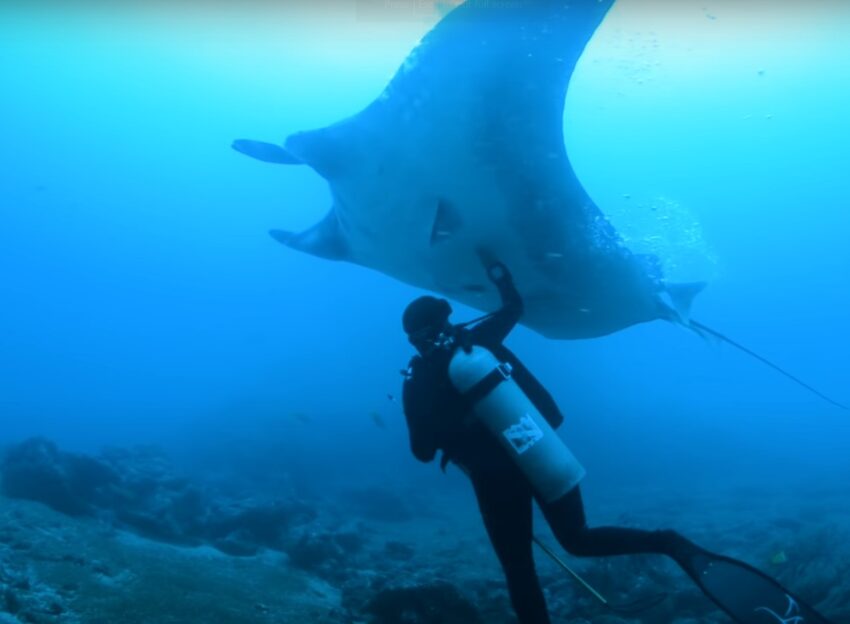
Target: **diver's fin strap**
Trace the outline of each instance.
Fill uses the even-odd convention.
[[[503,382],[509,379],[512,374],[512,366],[508,363],[501,363],[491,371],[463,395],[468,404],[473,406],[488,395]]]

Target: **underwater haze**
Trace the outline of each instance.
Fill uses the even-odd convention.
[[[33,437],[47,438],[64,452],[96,457],[105,448],[158,448],[187,478],[228,480],[243,496],[271,496],[286,483],[320,520],[333,507],[340,523],[356,519],[361,529],[437,559],[435,525],[463,534],[455,557],[482,559],[479,577],[502,582],[463,475],[412,458],[400,405],[401,374],[413,352],[401,328],[401,312],[423,291],[352,263],[327,261],[280,245],[266,233],[273,228],[300,231],[322,219],[332,202],[326,182],[308,167],[277,167],[246,158],[229,148],[234,138],[251,137],[280,143],[293,132],[325,126],[359,112],[379,95],[421,37],[456,3],[351,1],[332,3],[0,2],[0,327],[0,446],[12,448]],[[850,4],[838,0],[813,2],[617,0],[578,63],[566,99],[564,124],[567,152],[579,179],[634,252],[658,254],[671,281],[709,283],[693,304],[693,318],[729,336],[840,402],[850,404],[850,213]],[[654,320],[599,339],[557,342],[519,326],[506,342],[549,389],[566,416],[560,433],[588,471],[584,489],[590,520],[632,514],[637,524],[685,523],[693,533],[722,536],[727,525],[770,536],[777,515],[800,525],[833,517],[850,501],[850,415],[729,345],[711,342],[670,323]],[[763,547],[805,567],[810,556],[787,541],[793,531]],[[742,557],[762,562],[763,550],[742,542],[732,546]],[[823,535],[850,531],[845,516],[825,529]],[[481,313],[456,303],[455,320],[470,319]],[[331,589],[345,584],[321,571],[315,572]]]

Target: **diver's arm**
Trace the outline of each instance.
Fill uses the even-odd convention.
[[[403,409],[408,428],[411,450],[413,454],[419,461],[427,463],[433,460],[438,449],[433,433],[432,427],[428,426],[429,413],[423,407],[423,401],[415,399],[415,394],[410,385],[412,380],[408,379],[405,384],[402,396]]]
[[[518,323],[524,311],[523,301],[513,282],[512,276],[506,266],[499,262],[491,262],[487,267],[487,275],[497,288],[501,298],[502,306],[493,316],[481,323],[472,330],[476,339],[485,342],[501,343]]]

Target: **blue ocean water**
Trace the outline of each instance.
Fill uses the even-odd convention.
[[[282,247],[265,234],[269,228],[303,229],[322,217],[331,201],[324,181],[309,169],[274,167],[247,159],[228,148],[240,136],[279,142],[294,131],[323,126],[355,113],[377,96],[415,43],[439,18],[438,6],[387,19],[369,19],[349,5],[194,4],[6,3],[0,5],[0,285],[0,444],[42,434],[73,450],[93,451],[105,444],[153,443],[196,462],[285,471],[319,489],[336,480],[441,485],[436,469],[413,461],[396,398],[410,350],[400,327],[401,310],[421,291],[357,266],[313,258]],[[710,285],[696,301],[694,315],[847,404],[850,399],[848,359],[850,142],[850,8],[844,3],[691,2],[669,3],[619,0],[582,57],[567,97],[564,126],[569,157],[590,194],[635,249],[658,252],[676,280],[709,279]],[[850,417],[728,346],[714,345],[670,324],[655,322],[597,340],[558,343],[520,327],[508,342],[552,392],[567,416],[564,434],[589,471],[588,489],[650,484],[655,488],[709,489],[718,484],[844,484],[850,468]],[[459,319],[476,313],[458,305]]]

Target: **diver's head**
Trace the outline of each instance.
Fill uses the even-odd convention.
[[[403,313],[402,324],[410,342],[421,354],[426,354],[439,345],[442,335],[450,333],[451,325],[448,319],[452,312],[452,308],[447,300],[430,296],[422,296],[410,303]]]

